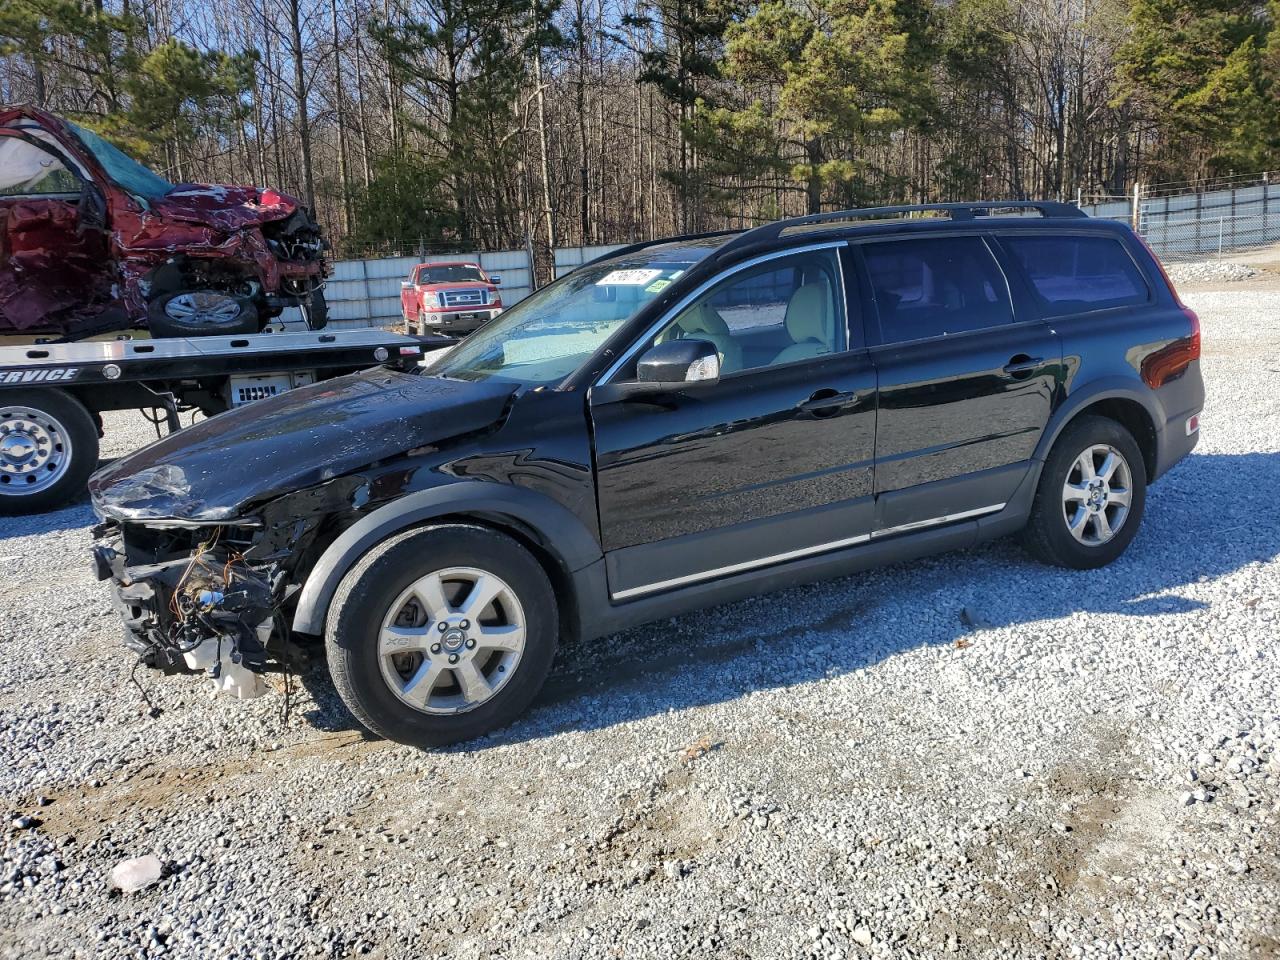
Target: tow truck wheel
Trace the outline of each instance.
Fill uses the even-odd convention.
[[[148,307],[148,326],[153,338],[246,334],[257,333],[261,328],[256,308],[250,299],[213,289],[199,289],[167,294],[152,300]]]
[[[344,578],[330,607],[326,627],[326,647],[330,672],[339,695],[362,725],[379,736],[420,747],[436,747],[469,740],[509,724],[524,711],[542,686],[554,657],[558,631],[555,595],[544,569],[530,553],[510,538],[482,526],[446,524],[408,531],[373,547]]]
[[[50,509],[69,500],[81,492],[98,461],[98,432],[89,411],[72,396],[59,389],[5,391],[0,397],[0,514],[32,513]]]

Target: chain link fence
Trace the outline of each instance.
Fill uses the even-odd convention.
[[[1164,262],[1176,262],[1226,256],[1261,248],[1280,242],[1280,175],[1264,174],[1243,185],[1217,190],[1150,196],[1138,191],[1133,198],[1100,198],[1079,205],[1092,216],[1125,221],[1134,227]]]

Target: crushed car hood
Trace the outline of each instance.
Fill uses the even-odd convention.
[[[502,417],[515,386],[509,383],[449,381],[381,368],[309,385],[243,406],[183,429],[99,470],[88,483],[97,514],[119,520],[161,520],[217,521],[239,518],[248,506],[343,475],[410,450],[485,428]]]
[[[254,187],[187,183],[177,185],[162,197],[151,201],[151,212],[167,220],[213,226],[226,231],[233,231],[249,226],[285,219],[300,207],[300,202],[294,198],[271,189],[260,190]]]

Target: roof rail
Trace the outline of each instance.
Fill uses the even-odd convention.
[[[1043,217],[1086,218],[1088,214],[1071,204],[1055,201],[1028,201],[1006,200],[995,201],[898,205],[834,211],[780,220],[747,230],[717,249],[714,255],[717,259],[735,250],[774,240],[787,230],[826,223],[871,218],[881,218],[905,213],[926,212],[946,212],[952,220],[972,220],[984,215],[981,211],[1012,209],[1036,210]]]

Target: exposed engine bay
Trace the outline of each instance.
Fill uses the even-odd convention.
[[[217,691],[247,700],[269,691],[261,675],[288,669],[290,654],[287,608],[328,537],[321,537],[323,514],[318,511],[302,516],[276,502],[254,517],[232,524],[191,525],[185,524],[159,525],[109,520],[95,527],[93,555],[99,580],[113,580],[113,601],[125,624],[125,644],[139,654],[144,664],[167,673],[204,673]],[[328,504],[322,496],[313,502]]]

